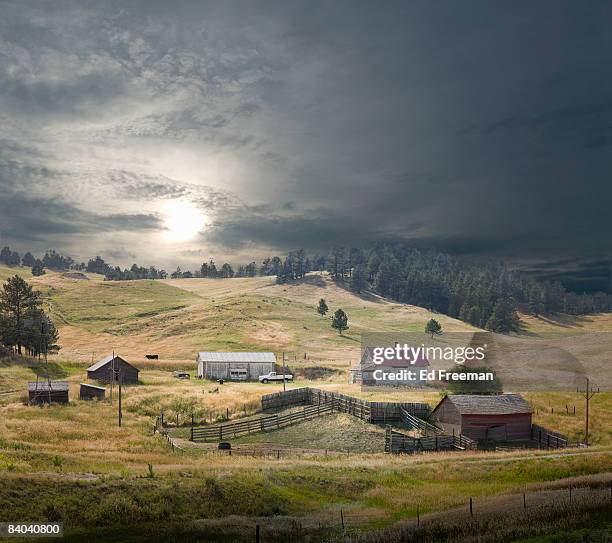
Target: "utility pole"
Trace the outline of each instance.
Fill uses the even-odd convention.
[[[283,360],[283,392],[287,391],[286,390],[286,381],[285,377],[286,371],[285,354],[284,350],[282,354]]]
[[[595,387],[591,385],[588,376],[586,379],[586,388],[582,391],[578,389],[577,392],[581,393],[585,399],[586,405],[585,428],[585,443],[588,447],[589,441],[589,407],[590,401],[596,393],[599,393],[599,387],[595,391]]]
[[[111,406],[113,403],[113,386],[115,378],[115,358],[114,351],[113,349],[111,365],[110,378],[110,400]]]
[[[122,423],[122,377],[121,370],[119,369],[117,370],[119,385],[118,406],[118,426],[121,427]]]

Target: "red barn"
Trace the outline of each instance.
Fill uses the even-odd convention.
[[[515,394],[489,395],[465,395],[447,395],[435,408],[432,415],[446,431],[464,435],[475,440],[518,441],[531,439],[532,410],[529,404],[522,396]]]

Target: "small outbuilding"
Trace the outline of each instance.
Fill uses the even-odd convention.
[[[432,416],[447,433],[462,434],[474,440],[517,441],[531,440],[532,410],[528,402],[521,396],[517,394],[483,395],[449,395],[442,399],[433,411]]]
[[[101,400],[105,398],[106,388],[86,383],[80,383],[80,399],[83,400],[95,400],[93,399]]]
[[[373,346],[364,348],[360,363],[358,367],[350,369],[349,379],[350,383],[360,383],[365,386],[396,386],[423,387],[427,382],[421,378],[421,370],[426,370],[429,366],[429,361],[423,356],[419,356],[413,359],[410,350],[406,357],[399,357],[394,347],[394,354],[390,357],[386,357],[378,363]]]
[[[258,380],[259,376],[275,371],[276,358],[273,352],[199,352],[196,360],[198,369],[198,378],[246,381]]]
[[[54,381],[40,380],[38,381],[28,382],[28,395],[29,403],[35,405],[55,403],[60,403],[67,404],[69,401],[69,383],[66,381]]]
[[[118,382],[120,377],[123,384],[137,384],[139,377],[139,370],[121,357],[117,355],[109,355],[91,366],[87,370],[87,375],[88,379],[94,380],[105,383],[111,383],[111,381]]]

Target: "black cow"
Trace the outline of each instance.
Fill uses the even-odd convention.
[[[145,358],[149,360],[157,360],[159,359],[159,355],[155,354],[149,354],[145,355]]]

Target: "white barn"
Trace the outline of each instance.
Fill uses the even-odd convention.
[[[234,380],[257,380],[260,375],[264,375],[275,370],[276,360],[274,353],[270,352],[199,352],[197,358],[197,372],[198,378]]]

